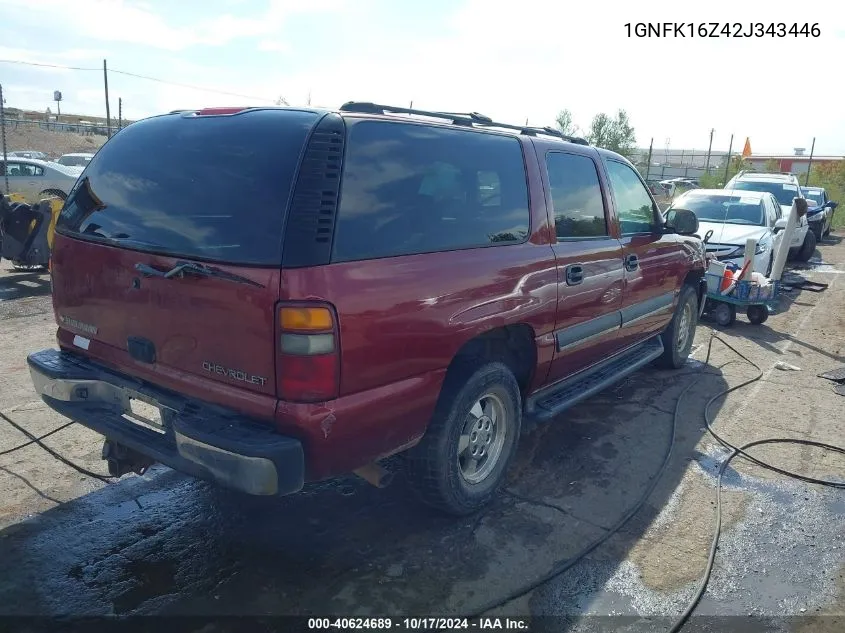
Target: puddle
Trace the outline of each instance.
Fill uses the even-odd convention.
[[[845,273],[845,270],[838,269],[833,265],[821,260],[811,259],[805,264],[799,264],[790,266],[791,269],[797,271],[807,271],[825,273],[839,273],[837,274]]]
[[[822,609],[836,598],[836,579],[845,546],[841,525],[845,502],[839,493],[790,480],[764,480],[741,475],[729,467],[723,478],[723,490],[742,490],[750,496],[744,519],[723,531],[715,566],[707,591],[693,617],[702,621],[724,615],[784,618]],[[643,583],[641,569],[629,559],[618,564],[608,561],[587,559],[539,591],[532,607],[540,614],[562,616],[573,621],[570,631],[581,633],[602,630],[600,613],[650,621],[650,626],[625,628],[629,630],[654,631],[657,619],[665,618],[665,625],[684,608],[696,589],[699,581],[681,584],[668,591],[656,590]],[[727,453],[713,447],[707,454],[697,454],[694,466],[711,484],[715,484],[715,472]],[[709,542],[712,524],[709,520],[693,531],[708,535],[701,542]],[[680,552],[667,549],[661,563],[671,565]],[[665,509],[669,520],[684,520],[672,514],[670,502]]]

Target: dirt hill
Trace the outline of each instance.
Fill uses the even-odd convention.
[[[89,135],[84,135],[68,132],[50,131],[42,129],[35,125],[20,125],[16,126],[14,124],[6,126],[6,148],[8,152],[24,150],[31,150],[45,152],[53,159],[65,153],[94,152],[107,140],[107,136]]]

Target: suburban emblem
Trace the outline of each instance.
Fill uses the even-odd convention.
[[[91,335],[96,335],[98,331],[97,326],[82,322],[64,315],[60,315],[59,319],[62,325],[84,332]]]
[[[266,378],[255,375],[251,375],[239,369],[233,369],[211,362],[206,361],[202,363],[202,368],[207,372],[216,374],[227,377],[234,380],[251,384],[260,385],[265,385]]]

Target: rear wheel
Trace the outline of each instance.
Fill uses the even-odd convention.
[[[814,253],[816,248],[817,242],[816,236],[814,231],[808,230],[801,248],[798,252],[796,259],[802,262],[808,262]]]
[[[733,324],[736,319],[736,308],[731,304],[719,302],[713,310],[713,316],[717,324],[723,327],[727,327]]]
[[[757,325],[764,323],[768,319],[769,315],[767,307],[764,305],[750,305],[747,309],[746,313],[747,317],[752,324]]]
[[[503,363],[490,363],[479,367],[468,361],[450,369],[433,418],[421,442],[407,453],[408,475],[413,491],[427,504],[454,515],[466,515],[480,509],[491,500],[504,480],[508,466],[516,450],[520,433],[522,401],[518,385],[511,371]]]
[[[672,368],[676,369],[682,367],[688,359],[693,341],[698,320],[698,300],[696,292],[691,286],[684,285],[681,291],[677,308],[670,324],[661,335],[664,348],[664,352],[657,360],[657,365],[666,368]]]

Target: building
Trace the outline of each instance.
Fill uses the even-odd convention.
[[[789,172],[797,174],[803,174],[807,173],[810,162],[810,157],[806,152],[805,148],[795,148],[793,155],[759,155],[753,154],[747,159],[755,169],[761,170],[765,169],[772,160],[777,164],[777,170],[783,172]],[[845,156],[823,156],[813,155],[812,162],[814,166],[826,163],[837,162],[845,160]]]

